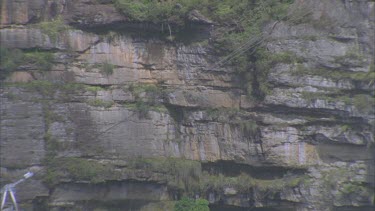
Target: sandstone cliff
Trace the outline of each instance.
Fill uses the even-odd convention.
[[[168,33],[167,25],[132,21],[118,10],[110,0],[2,0],[1,5],[1,47],[6,48],[6,55],[13,59],[21,58],[11,71],[2,69],[1,89],[0,186],[17,180],[29,170],[37,175],[16,188],[19,202],[25,210],[173,210],[173,202],[186,195],[208,199],[211,210],[371,210],[374,206],[374,101],[375,1],[297,0],[289,7],[289,13],[300,13],[296,19],[283,20],[262,26],[267,39],[261,44],[269,55],[284,55],[267,67],[266,83],[268,88],[260,98],[250,97],[243,85],[243,81],[248,79],[229,64],[217,65],[221,58],[211,41],[214,37],[216,24],[196,11],[189,16],[188,36],[171,40],[162,35],[161,28]],[[255,91],[263,82],[252,78]]]

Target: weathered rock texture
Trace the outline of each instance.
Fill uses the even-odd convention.
[[[144,26],[131,23],[113,7],[110,1],[4,0],[1,4],[1,47],[46,51],[54,54],[55,62],[50,71],[42,71],[32,66],[20,67],[1,82],[1,129],[0,144],[1,168],[0,181],[2,185],[16,180],[28,171],[35,171],[37,175],[17,187],[17,197],[25,210],[170,210],[169,201],[177,200],[190,184],[185,184],[185,189],[170,183],[171,178],[181,174],[162,164],[157,168],[152,167],[160,158],[165,163],[165,158],[172,159],[178,172],[178,163],[198,161],[198,177],[209,187],[189,192],[210,201],[211,210],[240,210],[264,208],[279,210],[372,210],[374,206],[374,114],[373,104],[375,82],[372,78],[359,76],[369,74],[374,63],[374,1],[297,0],[291,9],[308,13],[304,19],[277,23],[265,45],[271,53],[292,52],[303,62],[288,64],[279,63],[271,69],[268,79],[272,89],[262,102],[250,100],[238,85],[239,78],[231,67],[216,67],[214,61],[219,60],[208,47],[197,43],[171,42],[160,37],[147,34]],[[71,27],[55,37],[39,28],[38,22],[51,20],[59,16]],[[195,173],[187,173],[183,181],[196,180]],[[86,171],[77,166],[81,163],[93,165]],[[254,178],[256,184],[245,189],[251,182],[240,178]],[[193,20],[202,14],[196,11],[190,15]],[[74,162],[63,162],[66,157],[71,158]],[[246,183],[239,185],[228,178]],[[208,30],[210,21],[204,19]],[[214,189],[213,180],[218,183]]]

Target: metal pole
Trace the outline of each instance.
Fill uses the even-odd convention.
[[[9,191],[9,192],[12,199],[12,201],[16,211],[18,211],[18,208],[15,196],[11,188]]]
[[[1,206],[0,210],[3,210],[4,205],[5,207],[5,203],[7,196],[7,192],[8,194],[7,187],[2,194],[3,194],[2,199]]]

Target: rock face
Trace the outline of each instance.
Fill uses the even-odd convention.
[[[372,210],[374,206],[374,72],[374,42],[375,18],[373,1],[297,0],[290,10],[306,11],[308,15],[302,20],[281,21],[276,24],[264,45],[273,54],[288,52],[298,58],[299,62],[279,62],[271,69],[267,79],[271,89],[262,102],[247,97],[238,84],[242,80],[231,67],[217,67],[218,56],[206,45],[167,40],[157,35],[149,35],[141,24],[132,23],[115,9],[111,1],[49,1],[45,0],[21,1],[3,0],[1,4],[1,25],[0,34],[2,47],[30,52],[36,49],[53,55],[53,66],[43,71],[37,64],[21,65],[1,82],[1,123],[0,146],[1,170],[0,185],[4,185],[17,180],[28,171],[36,172],[36,176],[16,187],[17,195],[22,207],[26,210],[173,210],[173,201],[180,199],[183,194],[208,199],[212,210],[324,210]],[[56,21],[57,17],[62,17],[63,23],[72,25],[56,34],[40,26],[42,21]],[[206,32],[213,24],[196,10],[189,14],[190,21]]]

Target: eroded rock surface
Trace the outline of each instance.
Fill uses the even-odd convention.
[[[141,36],[143,26],[133,27],[131,22],[114,8],[110,1],[17,1],[3,0],[0,35],[2,46],[32,51],[36,49],[53,54],[54,64],[50,70],[44,71],[32,66],[21,66],[1,82],[1,162],[1,185],[17,180],[28,171],[35,171],[37,176],[22,184],[17,191],[20,202],[26,210],[76,210],[110,210],[114,209],[139,210],[172,209],[169,203],[179,199],[185,191],[208,200],[212,210],[226,210],[259,208],[281,210],[370,210],[374,208],[374,126],[375,116],[373,105],[375,82],[370,76],[374,60],[374,1],[297,0],[292,7],[309,13],[308,19],[303,21],[282,21],[274,25],[270,38],[264,45],[273,54],[287,52],[297,57],[299,62],[289,63],[280,62],[271,68],[267,80],[271,87],[263,102],[249,98],[237,82],[243,80],[229,67],[219,67],[214,63],[219,59],[212,49],[200,43],[171,42],[158,36]],[[69,26],[55,36],[40,29],[39,21],[50,21],[60,15]],[[210,30],[212,22],[196,11],[190,14],[190,21]]]

